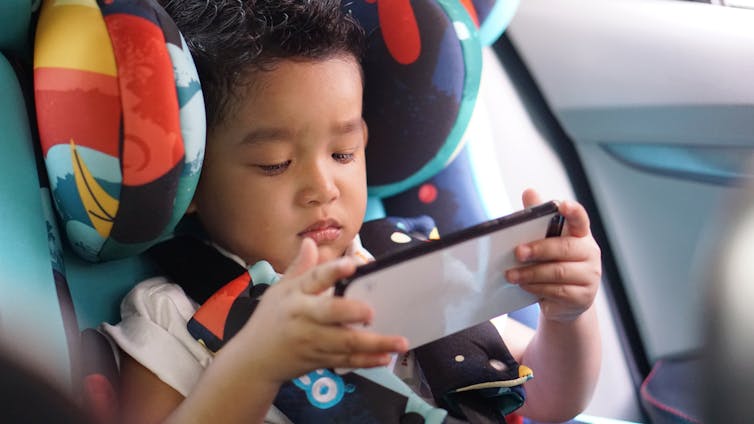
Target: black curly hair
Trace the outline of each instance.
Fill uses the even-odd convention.
[[[208,130],[222,122],[238,92],[239,85],[251,82],[249,77],[255,72],[274,69],[275,64],[283,59],[302,60],[319,60],[341,55],[352,55],[359,63],[364,51],[364,32],[356,20],[342,9],[340,0],[160,0],[165,10],[173,19],[186,40],[197,67],[205,99]]]

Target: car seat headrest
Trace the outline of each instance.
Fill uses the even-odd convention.
[[[45,0],[38,22],[34,52],[34,82],[39,134],[53,198],[69,243],[78,255],[92,262],[134,256],[173,234],[193,195],[201,168],[206,134],[204,103],[196,69],[187,46],[172,20],[154,0],[65,1]],[[365,82],[364,113],[370,132],[367,156],[368,183],[371,197],[389,197],[427,180],[442,170],[462,147],[463,136],[475,105],[481,74],[481,45],[476,23],[485,26],[500,0],[417,0],[413,1],[343,0],[343,7],[357,18],[367,33],[367,49],[364,61]]]
[[[462,146],[462,136],[468,124],[478,91],[481,72],[481,45],[477,37],[477,31],[466,9],[456,0],[380,1],[343,1],[345,8],[361,23],[367,35],[367,48],[363,63],[365,78],[364,117],[369,127],[369,143],[367,147],[367,175],[370,196],[388,197],[420,183],[436,174],[446,166]]]
[[[98,4],[95,0],[59,1],[49,0],[44,3],[38,22],[34,54],[34,83],[39,134],[54,201],[70,244],[81,257],[95,262],[137,254],[169,235],[186,210],[195,190],[203,157],[206,129],[203,97],[193,60],[178,29],[161,7],[151,0],[109,1]]]

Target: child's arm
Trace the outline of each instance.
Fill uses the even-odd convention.
[[[520,246],[516,250],[517,259],[526,265],[506,272],[506,277],[540,298],[541,314],[536,332],[526,345],[515,339],[509,343],[517,360],[535,370],[535,378],[526,384],[527,401],[518,413],[533,419],[550,422],[566,421],[581,412],[588,404],[599,373],[601,357],[601,343],[594,301],[601,279],[601,252],[591,234],[588,215],[582,206],[575,202],[561,202],[559,211],[566,219],[565,230],[562,237],[550,238]],[[523,196],[525,207],[540,203],[539,195],[528,189]],[[507,327],[503,338],[521,337],[523,332],[508,332]]]
[[[132,359],[124,361],[122,369],[124,414],[125,422],[145,423],[166,421],[180,423],[207,423],[262,422],[282,383],[319,368],[361,368],[385,365],[389,362],[391,353],[406,351],[407,341],[400,337],[383,336],[351,328],[343,324],[368,322],[373,314],[368,306],[357,301],[320,294],[341,278],[351,275],[357,265],[349,258],[343,258],[317,266],[317,250],[313,241],[305,238],[298,256],[281,281],[269,288],[249,321],[218,353],[211,364],[204,372],[192,393],[185,399]]]

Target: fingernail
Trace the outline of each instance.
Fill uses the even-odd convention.
[[[530,258],[532,250],[531,249],[528,245],[520,245],[518,249],[518,259],[521,261],[526,261]]]
[[[373,317],[371,310],[369,314],[363,322],[363,325],[366,327],[372,325]]]
[[[401,338],[399,342],[396,345],[396,350],[400,352],[404,352],[408,350],[408,340],[405,338]]]
[[[517,283],[520,277],[520,272],[516,270],[510,270],[506,272],[506,277],[509,282],[513,283]]]

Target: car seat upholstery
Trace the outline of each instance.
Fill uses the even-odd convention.
[[[74,393],[82,386],[79,329],[94,328],[104,321],[117,322],[119,300],[137,282],[157,272],[141,253],[156,242],[170,237],[193,193],[204,147],[203,104],[191,58],[170,18],[152,0],[66,1],[45,0],[41,13],[29,0],[7,0],[0,8],[0,20],[8,29],[0,37],[0,90],[0,122],[5,154],[0,156],[0,284],[7,295],[0,297],[3,342],[40,356],[37,361]],[[434,0],[396,2],[361,0],[343,2],[367,29],[369,46],[365,64],[365,118],[370,126],[370,143],[367,151],[370,198],[367,220],[389,215],[405,216],[430,215],[443,234],[490,218],[477,191],[466,144],[473,143],[466,131],[473,114],[479,85],[482,46],[495,40],[507,24],[517,2]],[[158,79],[144,81],[128,71],[137,59],[118,44],[124,42],[150,45],[142,51],[160,56],[148,61],[163,64]],[[128,173],[144,152],[119,146],[135,139],[150,145],[161,166],[147,166],[151,174]],[[154,148],[166,138],[144,122],[134,122],[134,107],[160,106],[151,119],[168,129],[171,145]],[[163,97],[131,92],[134,84],[161,88]],[[480,41],[480,33],[494,34]],[[407,19],[411,25],[397,25]]]
[[[72,252],[85,261],[114,266],[126,276],[126,287],[134,275],[126,270],[141,267],[131,259],[159,240],[169,236],[188,205],[197,182],[202,159],[205,133],[203,101],[195,68],[178,30],[161,8],[151,6],[149,2],[108,2],[101,6],[92,0],[73,3],[46,2],[40,14],[35,45],[35,96],[42,150],[54,200]],[[73,272],[88,272],[98,268],[72,259]],[[97,288],[73,285],[74,294],[87,293]],[[85,275],[81,280],[103,285],[102,280]],[[92,324],[102,321],[99,315]],[[81,25],[70,25],[74,20]]]
[[[76,345],[67,337],[77,333],[65,281],[59,277],[61,263],[56,247],[59,242],[49,196],[41,185],[46,179],[39,174],[35,156],[33,98],[31,91],[32,14],[37,5],[27,0],[10,0],[2,3],[0,11],[0,83],[0,143],[4,152],[0,157],[0,270],[0,335],[3,349],[12,351],[35,368],[59,388],[70,387]]]
[[[120,297],[136,282],[152,271],[138,256],[149,246],[169,236],[183,215],[194,192],[202,162],[205,134],[203,97],[192,58],[177,28],[161,7],[147,1],[123,1],[98,4],[94,1],[64,2],[47,1],[42,5],[37,24],[34,51],[34,92],[41,151],[51,188],[51,194],[71,253],[67,268],[74,294],[96,292],[97,286],[116,286]],[[83,397],[90,411],[101,421],[109,421],[115,418],[117,374],[111,349],[95,331],[85,330],[82,334]],[[79,304],[80,315],[88,317],[86,303]],[[100,316],[88,325],[95,326],[104,319]],[[100,298],[91,304],[103,304]]]

